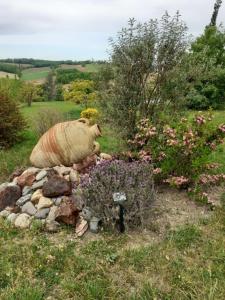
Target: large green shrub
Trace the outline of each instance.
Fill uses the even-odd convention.
[[[186,26],[180,19],[179,13],[171,18],[166,12],[160,20],[150,20],[145,23],[138,23],[133,19],[130,20],[127,28],[123,28],[118,34],[117,38],[111,41],[112,50],[111,55],[112,66],[114,73],[114,78],[112,87],[108,99],[106,96],[103,107],[108,112],[108,116],[112,118],[126,138],[130,136],[136,131],[135,127],[137,120],[141,117],[149,116],[153,119],[158,118],[158,113],[165,110],[169,107],[175,106],[178,107],[180,103],[175,97],[168,98],[163,92],[163,88],[171,76],[170,72],[180,61],[185,52],[187,44],[186,31]]]
[[[0,148],[8,147],[16,143],[19,139],[21,131],[25,128],[25,123],[21,114],[19,110],[18,103],[13,100],[12,100],[7,92],[0,89]]]

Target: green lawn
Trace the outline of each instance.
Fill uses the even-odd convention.
[[[50,68],[33,68],[29,69],[25,69],[22,73],[22,80],[36,80],[46,78],[50,71]]]
[[[0,300],[37,300],[52,299],[57,300],[66,299],[99,300],[103,299],[116,300],[124,299],[133,300],[184,300],[195,299],[224,300],[225,290],[225,207],[215,210],[212,217],[200,220],[197,225],[184,225],[173,231],[169,231],[163,240],[154,242],[147,238],[146,233],[132,233],[120,235],[112,234],[101,234],[91,239],[78,240],[74,239],[74,229],[66,228],[59,233],[51,235],[41,231],[40,227],[35,227],[30,231],[19,230],[11,227],[4,222],[0,222]]]
[[[0,151],[0,182],[6,180],[9,174],[13,172],[14,169],[25,166],[29,165],[29,157],[32,150],[38,140],[37,136],[35,135],[33,125],[34,127],[33,121],[39,110],[44,108],[48,108],[52,109],[57,110],[63,113],[65,120],[78,119],[83,108],[80,106],[70,102],[58,101],[53,101],[51,102],[34,102],[31,107],[23,106],[21,110],[27,122],[28,126],[27,130],[24,131],[22,135],[22,141],[13,147],[8,150]],[[102,152],[112,153],[117,152],[123,147],[123,143],[107,125],[101,124],[103,135],[104,136],[98,139],[101,145]]]

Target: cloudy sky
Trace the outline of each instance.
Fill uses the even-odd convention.
[[[145,21],[151,18],[156,18],[161,16],[166,9],[172,15],[179,9],[183,19],[189,27],[189,32],[195,36],[201,33],[207,23],[209,23],[215,0],[37,0],[0,0],[0,58],[15,57],[28,57],[52,59],[71,59],[75,60],[86,59],[107,59],[108,38],[112,36],[124,26],[130,17],[134,17],[140,21]],[[225,19],[225,2],[221,8],[218,19],[218,23]]]

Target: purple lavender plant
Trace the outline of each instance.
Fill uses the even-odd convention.
[[[112,161],[105,161],[96,166],[90,171],[89,176],[84,176],[81,180],[80,186],[83,192],[83,200],[86,206],[90,207],[103,222],[103,226],[110,227],[115,226],[118,222],[119,217],[118,204],[113,201],[113,193],[125,193],[126,197],[126,201],[123,203],[124,211],[124,224],[126,228],[133,228],[145,225],[145,221],[149,215],[149,211],[154,200],[155,196],[154,192],[153,171],[151,164],[145,161],[126,162],[121,160],[116,160]]]

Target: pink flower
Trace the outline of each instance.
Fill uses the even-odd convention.
[[[154,175],[159,174],[163,171],[162,170],[161,168],[157,168],[153,170],[153,173]]]
[[[225,124],[221,124],[218,128],[221,132],[225,133]]]

